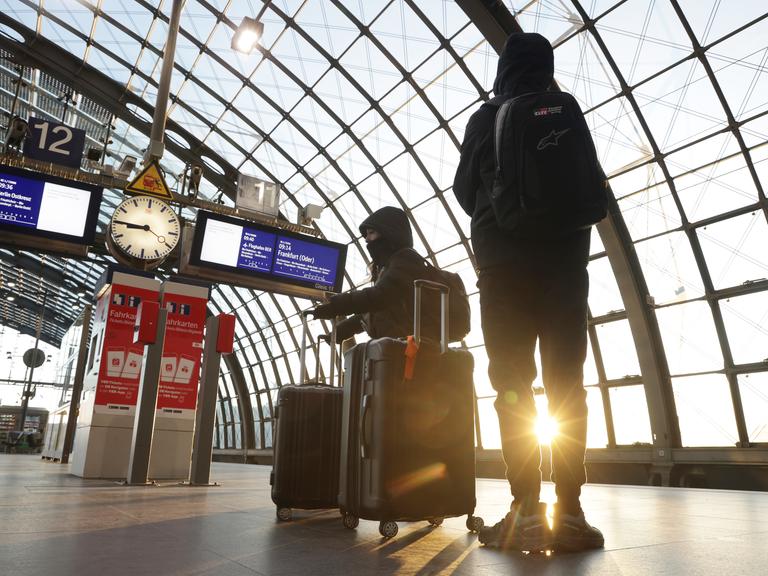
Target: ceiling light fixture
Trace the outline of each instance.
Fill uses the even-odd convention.
[[[254,50],[262,36],[264,28],[264,24],[256,19],[245,16],[242,20],[235,33],[232,39],[231,45],[232,49],[245,54],[250,54]]]

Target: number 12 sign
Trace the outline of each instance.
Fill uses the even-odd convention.
[[[50,162],[75,168],[80,168],[85,142],[85,130],[70,127],[53,121],[36,118],[30,118],[28,124],[29,132],[24,144],[24,156],[43,161]]]

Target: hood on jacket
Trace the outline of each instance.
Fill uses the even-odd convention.
[[[537,33],[514,33],[509,36],[499,57],[496,77],[493,87],[494,95],[519,95],[528,92],[546,90],[553,80],[554,72],[554,58],[552,46],[546,38]]]
[[[407,216],[405,212],[399,208],[390,206],[386,206],[374,212],[363,221],[359,227],[361,234],[365,235],[365,229],[375,229],[394,251],[404,248],[413,248],[413,238],[410,224]]]

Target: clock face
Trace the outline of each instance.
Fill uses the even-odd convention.
[[[116,208],[110,223],[110,233],[113,244],[123,253],[130,257],[147,261],[162,259],[169,255],[178,243],[180,235],[180,225],[178,217],[169,205],[155,198],[144,196],[136,196],[125,200]]]

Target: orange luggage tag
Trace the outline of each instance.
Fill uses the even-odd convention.
[[[406,380],[412,380],[414,375],[417,354],[420,346],[412,334],[407,337],[407,343],[405,351],[406,361],[405,359],[404,378]]]

